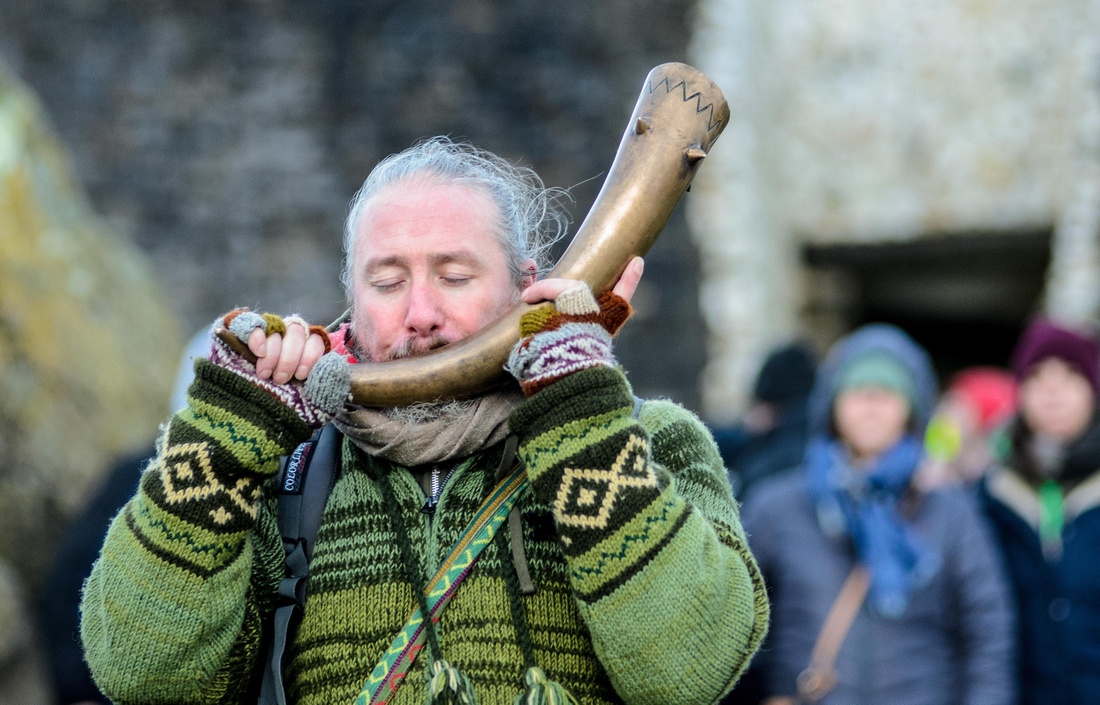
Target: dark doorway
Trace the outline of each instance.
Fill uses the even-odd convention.
[[[967,365],[1006,365],[1013,345],[1027,319],[1037,311],[1049,261],[1051,229],[1033,231],[1009,233],[970,232],[928,237],[913,242],[866,245],[808,246],[803,253],[807,266],[840,274],[850,292],[845,310],[838,313],[847,329],[871,322],[888,322],[903,328],[929,351],[942,381]]]

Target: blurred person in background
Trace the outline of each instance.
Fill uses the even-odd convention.
[[[970,496],[956,486],[921,494],[911,482],[923,455],[923,437],[936,395],[935,377],[925,351],[895,326],[867,325],[837,343],[819,371],[810,404],[811,437],[802,468],[763,480],[747,498],[742,518],[772,597],[772,626],[745,693],[736,692],[730,702],[778,705],[819,697],[829,705],[872,703],[879,705],[1007,705],[1013,702],[1011,609],[1008,589],[993,543]]]
[[[1014,351],[1012,362],[1018,385],[1018,413],[1009,429],[1010,445],[1000,464],[978,486],[983,507],[994,528],[1015,591],[1020,643],[1018,672],[1022,705],[1080,705],[1100,703],[1100,486],[1100,427],[1096,412],[1100,376],[1098,372],[1098,345],[1095,336],[1040,319],[1027,328]]]
[[[755,381],[752,402],[740,425],[714,430],[714,435],[727,470],[735,496],[742,497],[758,481],[777,472],[794,467],[801,463],[808,433],[807,403],[814,381],[816,362],[813,351],[805,343],[795,342],[776,349],[768,355]]]
[[[1009,371],[991,367],[973,367],[961,371],[955,375],[937,406],[929,425],[925,440],[927,459],[919,471],[915,481],[924,489],[959,482],[973,486],[990,467],[993,460],[994,445],[1007,440],[1005,426],[1015,412],[1016,385],[1014,377]]]

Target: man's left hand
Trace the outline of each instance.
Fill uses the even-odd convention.
[[[553,307],[531,309],[521,317],[520,331],[523,338],[512,351],[506,367],[519,382],[526,395],[531,396],[555,381],[586,368],[617,365],[612,352],[612,337],[631,312],[628,299],[636,289],[642,273],[642,259],[635,256],[629,263],[613,290],[604,292],[596,299],[586,283],[568,279],[548,279],[531,285],[524,293],[524,301],[533,304],[548,300],[553,301]]]

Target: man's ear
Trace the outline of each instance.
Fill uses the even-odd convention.
[[[535,260],[529,258],[523,261],[520,265],[520,269],[522,273],[519,287],[521,292],[531,286],[536,279],[537,271],[537,265]]]

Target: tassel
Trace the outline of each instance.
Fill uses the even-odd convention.
[[[433,662],[431,666],[431,677],[428,684],[428,690],[427,705],[477,705],[477,699],[472,685],[467,677],[462,673],[448,664],[445,660],[440,659]]]
[[[546,674],[539,668],[532,666],[526,671],[525,680],[527,691],[514,700],[513,705],[578,705],[577,700],[560,684],[547,678]]]

